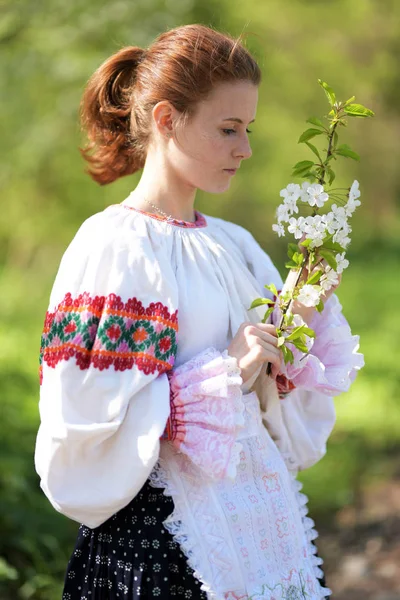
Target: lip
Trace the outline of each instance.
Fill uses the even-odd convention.
[[[229,174],[234,175],[236,173],[237,169],[225,169],[223,170],[229,173]]]

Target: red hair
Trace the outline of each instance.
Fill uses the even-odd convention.
[[[236,39],[200,24],[193,24],[175,28],[159,35],[147,50],[132,46],[123,48],[109,58],[97,69],[88,82],[81,101],[81,124],[89,139],[85,148],[79,150],[89,165],[87,171],[96,182],[103,185],[143,168],[151,132],[151,111],[159,101],[168,100],[181,114],[182,122],[186,122],[195,112],[196,104],[207,97],[216,84],[225,82],[248,81],[258,86],[261,79],[261,71],[256,61],[242,44],[240,38]]]

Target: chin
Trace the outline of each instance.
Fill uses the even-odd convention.
[[[216,194],[222,193],[226,191],[230,188],[230,181],[227,182],[219,183],[213,184],[215,185],[209,184],[200,185],[199,184],[198,189],[207,193]]]

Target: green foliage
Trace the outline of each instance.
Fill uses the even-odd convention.
[[[320,79],[318,79],[318,83],[322,86],[324,90],[328,100],[331,106],[334,106],[336,102],[336,96],[334,92],[327,83],[324,82]]]
[[[323,257],[326,261],[330,267],[336,271],[337,267],[337,262],[334,253],[330,250],[323,247],[319,247],[318,250],[319,255]]]
[[[299,137],[298,143],[302,143],[307,141],[318,135],[321,135],[323,132],[318,129],[310,128],[309,128],[301,134],[300,139]]]
[[[342,144],[336,148],[335,153],[342,156],[351,158],[358,161],[360,160],[360,156],[355,152],[346,144]]]
[[[249,310],[266,304],[274,304],[274,301],[270,299],[264,298],[258,298],[252,302],[250,308],[249,306]]]
[[[374,116],[375,113],[371,110],[367,108],[360,104],[349,104],[345,106],[344,110],[347,115],[351,117],[370,117]]]

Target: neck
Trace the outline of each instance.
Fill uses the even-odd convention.
[[[129,204],[140,209],[157,214],[157,211],[144,199],[146,199],[162,211],[176,219],[193,222],[195,221],[194,206],[196,192],[196,188],[181,180],[169,165],[164,164],[161,156],[154,153],[148,152],[145,164],[140,181],[130,195]]]

